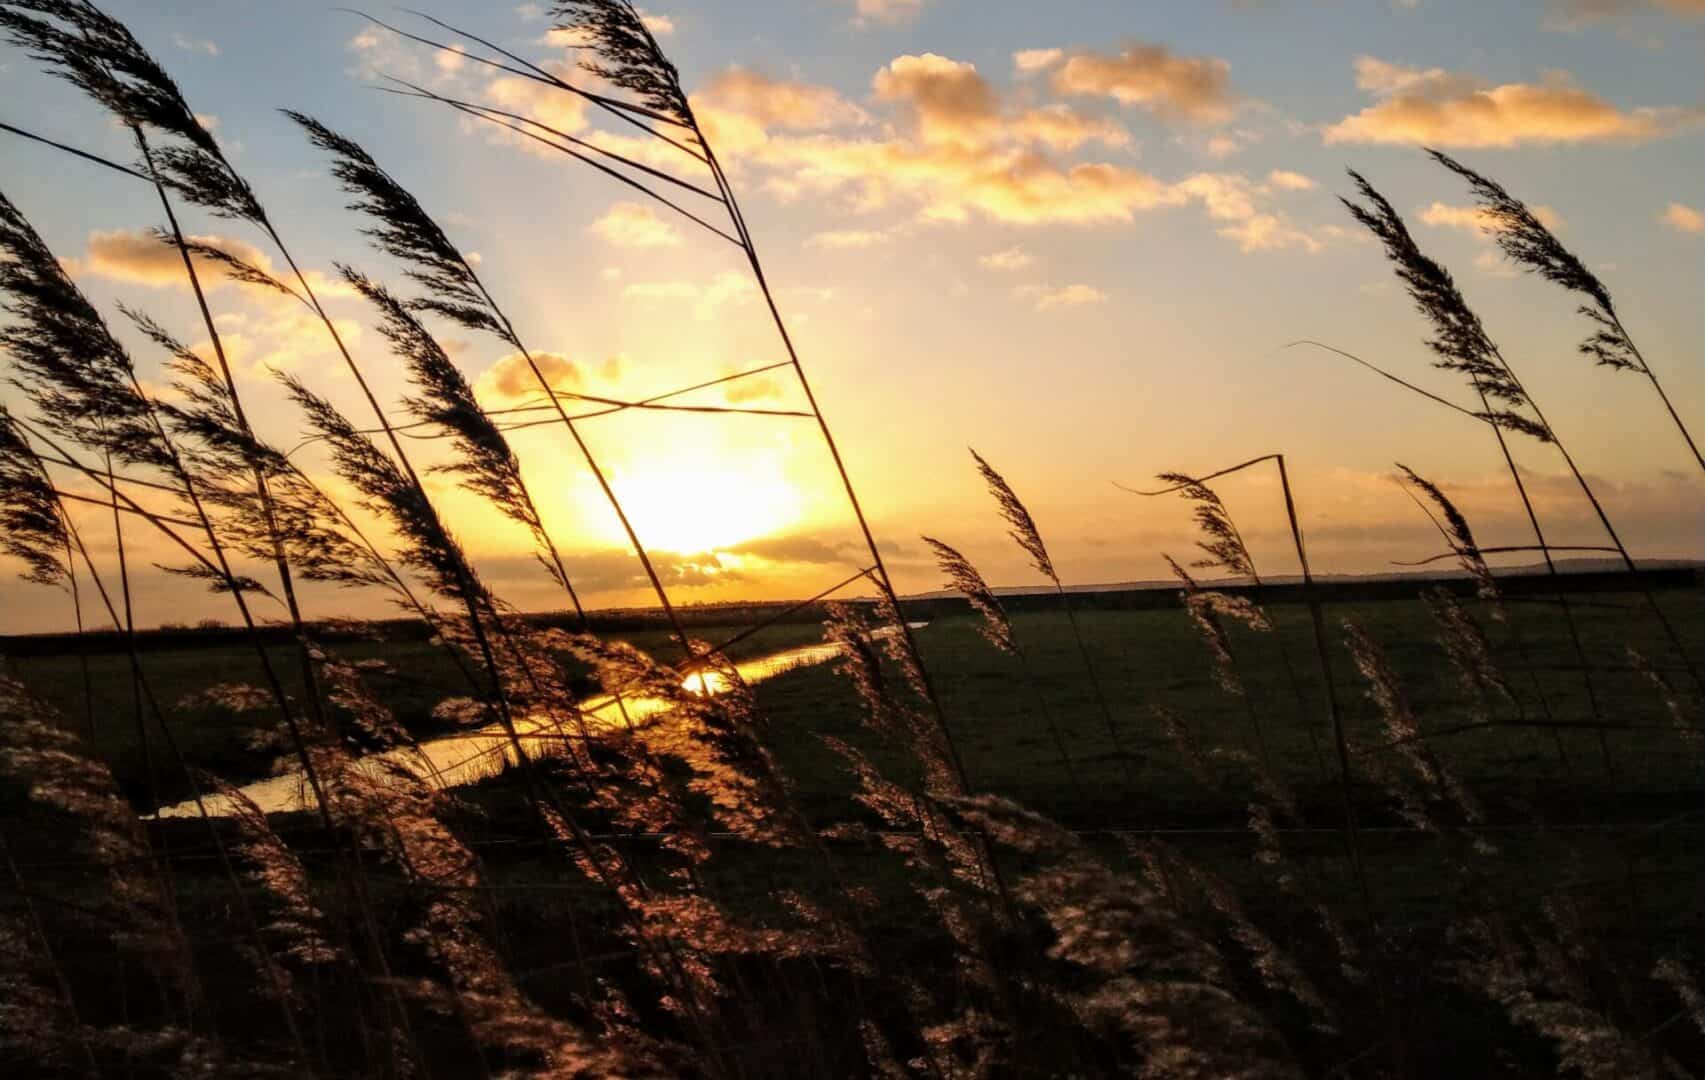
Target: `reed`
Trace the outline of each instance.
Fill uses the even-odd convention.
[[[1005,479],[974,450],[970,450],[981,476],[1002,517],[1009,526],[1009,535],[1031,560],[1031,565],[1052,583],[1064,610],[1091,689],[1104,721],[1114,756],[1118,759],[1127,786],[1134,782],[1131,759],[1122,746],[1120,733],[1085,642],[1069,597],[1033,518]]]
[[[1502,185],[1438,150],[1427,150],[1430,158],[1468,182],[1484,217],[1483,227],[1511,262],[1587,300],[1576,311],[1594,327],[1591,333],[1578,347],[1581,354],[1614,371],[1629,371],[1646,377],[1700,468],[1705,472],[1705,457],[1662,385],[1622,323],[1608,288],[1570,251],[1524,202],[1509,193]]]
[[[1058,723],[1008,616],[994,592],[969,560],[955,549],[941,541],[925,536],[923,540],[935,553],[938,565],[947,578],[949,585],[963,595],[981,618],[979,629],[986,640],[997,649],[1016,657],[1056,747],[1064,774],[1075,786],[1077,774]]]

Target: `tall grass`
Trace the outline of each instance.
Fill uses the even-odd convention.
[[[1468,741],[1547,733],[1567,771],[1564,736],[1587,732],[1631,767],[1675,746],[1695,754],[1704,726],[1684,634],[1650,589],[1596,494],[1445,268],[1422,253],[1391,205],[1359,174],[1351,212],[1376,235],[1430,326],[1438,365],[1466,377],[1477,408],[1421,391],[1492,430],[1535,543],[1485,548],[1442,486],[1401,468],[1469,587],[1428,593],[1435,634],[1420,674],[1373,610],[1329,620],[1286,456],[1275,453],[1201,476],[1161,474],[1194,508],[1202,557],[1176,569],[1227,709],[1207,690],[1187,708],[1141,707],[1123,687],[1161,669],[1188,686],[1201,662],[1154,658],[1125,671],[1043,541],[1043,526],[999,471],[972,454],[997,514],[1051,591],[1063,625],[1000,593],[958,548],[924,539],[977,621],[962,654],[914,630],[780,311],[733,184],[642,12],[627,0],[564,0],[551,11],[594,58],[580,80],[428,16],[388,31],[576,98],[675,161],[669,169],[514,113],[402,83],[392,89],[550,147],[739,250],[765,300],[784,360],[638,402],[571,394],[553,385],[490,285],[416,197],[353,139],[294,112],[402,281],[340,267],[392,355],[359,360],[252,186],[141,41],[86,0],[0,0],[0,33],[95,101],[136,149],[131,165],[77,147],[89,134],[0,129],[126,183],[159,206],[208,350],[142,311],[122,311],[174,380],[163,396],[18,207],[0,195],[0,344],[24,404],[0,415],[0,549],[35,584],[64,593],[81,638],[105,615],[122,646],[141,770],[123,758],[90,653],[79,643],[74,715],[61,715],[29,684],[30,662],[0,655],[0,1068],[17,1075],[540,1076],[1410,1076],[1455,1071],[1667,1076],[1703,1062],[1693,858],[1644,872],[1637,856],[1694,819],[1696,790],[1638,792],[1666,812],[1608,857],[1589,826],[1632,781],[1550,783]],[[792,415],[812,422],[868,551],[854,575],[715,644],[696,639],[582,429],[591,417],[636,408]],[[597,631],[576,584],[576,553],[545,528],[541,491],[507,434],[535,422],[561,431],[622,524],[682,658],[673,663]],[[304,377],[283,384],[337,485],[256,434],[206,275],[219,274],[301,305],[326,333],[372,418],[352,419]],[[179,703],[130,589],[138,534],[171,551],[182,581],[230,597],[249,655],[201,673]],[[1556,448],[1597,513],[1643,612],[1624,619],[1569,590],[1509,445],[1519,435]],[[1697,459],[1697,445],[1597,279],[1503,187],[1441,154],[1434,157],[1471,184],[1509,257],[1586,300],[1589,356],[1647,378]],[[520,528],[574,614],[570,629],[529,617],[504,601],[460,539],[488,519],[454,515],[404,439],[444,439],[444,472]],[[743,680],[734,656],[775,623],[820,606],[840,679],[803,710]],[[397,605],[428,638],[430,716],[407,719],[391,707],[395,626],[316,619],[296,587],[303,580],[368,591]],[[267,812],[203,749],[188,703],[250,726],[256,758],[282,747],[311,814]],[[1270,465],[1281,492],[1302,608],[1261,573],[1218,487]],[[451,327],[489,335],[522,356],[544,400],[531,421],[482,407],[441,333]],[[797,412],[672,405],[683,393],[787,367],[810,407]],[[188,234],[187,213],[206,213],[254,228],[288,267],[279,275]],[[431,750],[485,740],[508,767],[467,791],[447,791]],[[1553,606],[1522,606],[1487,556],[1536,550],[1546,561]],[[412,388],[397,412],[374,391],[378,364],[393,363]],[[1036,782],[1030,744],[1050,746],[1068,790]],[[1588,653],[1611,618],[1627,643],[1616,666]],[[995,654],[999,708],[975,694],[980,651]],[[1123,782],[1099,792],[1093,743],[1105,741]],[[117,522],[112,553],[84,538],[96,514]],[[625,722],[603,723],[587,693],[612,695]],[[270,623],[277,617],[299,674],[286,678]],[[193,823],[149,816],[186,794]],[[1565,833],[1545,819],[1561,803],[1580,828]],[[1284,674],[1276,695],[1260,667],[1272,655]],[[1017,776],[1032,807],[999,788]]]

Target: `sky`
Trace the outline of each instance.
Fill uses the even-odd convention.
[[[1125,494],[1165,470],[1201,474],[1266,453],[1285,453],[1315,568],[1365,574],[1440,553],[1438,534],[1392,477],[1399,461],[1449,491],[1488,545],[1532,542],[1489,430],[1326,352],[1288,343],[1311,338],[1360,355],[1457,404],[1470,404],[1461,377],[1430,368],[1424,326],[1374,245],[1338,203],[1355,168],[1392,200],[1426,251],[1448,266],[1640,558],[1701,556],[1705,484],[1648,383],[1575,353],[1589,330],[1570,296],[1504,262],[1460,180],[1424,158],[1421,145],[1444,149],[1526,199],[1602,280],[1679,412],[1705,430],[1700,261],[1705,254],[1705,3],[1700,0],[1226,0],[1025,4],[993,0],[660,0],[645,12],[733,181],[787,327],[902,592],[941,587],[921,534],[959,546],[996,586],[1040,583],[982,488],[968,446],[999,468],[1031,510],[1068,584],[1163,579],[1163,553],[1189,557],[1195,538],[1185,503]],[[345,11],[247,0],[114,0],[108,5],[169,68],[317,281],[380,397],[399,417],[408,382],[358,297],[333,284],[335,260],[395,281],[397,267],[367,248],[325,162],[279,109],[304,111],[360,141],[467,249],[559,389],[631,401],[787,359],[739,249],[561,153],[432,104],[378,92],[388,75],[530,117],[702,183],[674,152],[601,120],[579,99],[404,40]],[[813,420],[797,416],[625,410],[580,425],[678,603],[809,596],[857,571],[866,555]],[[174,253],[148,238],[160,207],[138,182],[9,137],[0,156],[0,189],[25,213],[127,342],[152,390],[172,394],[156,351],[122,325],[121,301],[207,348]],[[220,279],[209,295],[257,430],[287,448],[306,438],[274,375],[285,370],[371,423],[324,330],[284,298]],[[584,596],[597,607],[649,603],[641,571],[588,466],[560,427],[515,434],[529,484]],[[531,558],[529,540],[441,471],[427,483],[494,590],[522,608],[561,608],[564,598]],[[126,161],[124,133],[23,55],[0,47],[0,120]],[[572,37],[552,28],[547,5],[438,1],[428,11],[594,89]],[[152,568],[176,556],[135,522],[125,529],[143,623],[231,619],[230,601]],[[1554,448],[1526,442],[1515,449],[1553,543],[1599,545],[1606,539]],[[1295,572],[1275,475],[1258,469],[1217,484],[1265,573]],[[457,327],[433,326],[490,408],[515,407],[530,389],[521,360]],[[790,413],[808,408],[792,371],[783,367],[673,400]],[[65,628],[69,605],[1,569],[0,633]],[[280,256],[239,224],[186,211],[186,231],[266,266]],[[382,613],[380,596],[310,588],[310,615]],[[93,507],[77,518],[99,560],[116,550],[111,524]],[[311,443],[294,460],[340,490]],[[445,462],[442,442],[410,444],[422,467]],[[420,32],[431,28],[395,10],[375,13]]]

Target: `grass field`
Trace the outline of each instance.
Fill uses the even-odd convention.
[[[1233,649],[1248,690],[1248,704],[1218,686],[1211,659],[1188,619],[1179,610],[1089,611],[1077,615],[1125,750],[1136,755],[1138,784],[1129,788],[1063,613],[1036,613],[1014,617],[1042,698],[1060,725],[1072,767],[1063,764],[1020,667],[987,644],[970,616],[939,619],[917,635],[975,787],[1009,795],[1056,817],[1105,825],[1150,827],[1242,811],[1202,788],[1153,713],[1159,707],[1182,719],[1199,746],[1256,753],[1248,709],[1257,713],[1275,771],[1311,805],[1337,800],[1323,700],[1303,606],[1274,607],[1275,635],[1231,629]],[[1488,712],[1465,694],[1437,639],[1438,630],[1420,600],[1327,605],[1328,626],[1339,640],[1342,620],[1356,620],[1381,642],[1414,710],[1431,730],[1490,724],[1441,737],[1437,745],[1457,772],[1495,806],[1502,796],[1570,798],[1627,806],[1630,795],[1656,798],[1700,789],[1700,772],[1652,684],[1629,668],[1626,650],[1631,645],[1661,664],[1665,647],[1635,594],[1601,594],[1572,600],[1602,710],[1621,730],[1606,734],[1607,762],[1559,619],[1545,602],[1516,603],[1511,623],[1532,664],[1511,647],[1512,627],[1487,623],[1518,700],[1492,703]],[[256,681],[253,649],[233,646],[145,652],[148,676],[160,700],[172,706],[173,731],[188,758],[234,782],[261,776],[266,759],[249,748],[256,733],[278,723],[272,710],[238,713],[197,703],[196,693],[211,684]],[[828,664],[791,672],[762,685],[758,695],[775,728],[776,747],[805,799],[831,816],[847,810],[842,770],[819,736],[862,742],[858,701]],[[345,660],[383,662],[369,678],[380,697],[420,740],[444,730],[430,716],[436,702],[468,691],[441,649],[424,642],[363,642],[336,649]],[[127,656],[107,653],[89,659],[101,753],[128,792],[140,794],[146,781],[135,728]],[[81,660],[63,654],[19,659],[18,672],[71,722],[83,716]],[[1378,715],[1346,649],[1334,652],[1334,679],[1353,737],[1369,746],[1381,743]],[[761,655],[822,639],[815,623],[781,623],[732,649],[735,658]],[[1665,612],[1694,640],[1705,639],[1705,596],[1693,589],[1658,593]],[[1217,782],[1229,793],[1250,788],[1248,767],[1222,754],[1215,763]],[[641,631],[624,637],[666,661],[678,653],[665,631]],[[183,787],[161,769],[162,799],[183,798]],[[1581,727],[1542,727],[1541,695],[1551,709],[1549,720]],[[273,649],[280,670],[290,671],[291,650]]]
[[[1448,1070],[1461,1061],[1502,1061],[1517,1074],[1547,1054],[1493,1024],[1484,1002],[1439,992],[1428,966],[1451,945],[1451,929],[1486,896],[1514,920],[1541,919],[1559,894],[1611,908],[1616,931],[1599,942],[1629,958],[1663,956],[1701,933],[1694,886],[1704,868],[1692,819],[1669,820],[1699,805],[1705,778],[1697,749],[1674,731],[1658,693],[1619,659],[1630,644],[1661,657],[1655,633],[1641,638],[1637,596],[1601,595],[1575,601],[1603,712],[1626,731],[1528,727],[1543,692],[1564,726],[1590,721],[1557,621],[1543,605],[1518,605],[1512,625],[1492,628],[1504,661],[1511,632],[1520,633],[1535,671],[1509,662],[1518,700],[1479,713],[1457,684],[1422,605],[1400,600],[1328,607],[1330,626],[1356,619],[1382,642],[1426,731],[1483,725],[1433,739],[1433,749],[1485,809],[1478,830],[1417,831],[1404,820],[1384,788],[1364,775],[1355,785],[1368,885],[1389,947],[1383,961],[1415,972],[1392,980],[1392,994],[1414,993],[1407,1035],[1420,1068]],[[1231,884],[1251,920],[1288,945],[1306,969],[1331,969],[1319,928],[1278,890],[1246,820],[1259,783],[1248,707],[1216,685],[1210,658],[1181,610],[1087,612],[1078,616],[1133,769],[1128,783],[1061,612],[1016,617],[1042,697],[1059,722],[1072,764],[1062,763],[1018,668],[984,641],[970,616],[938,619],[918,635],[975,790],[1005,794],[1084,832],[1086,843],[1110,865],[1141,876],[1145,852],[1168,851]],[[501,926],[518,979],[543,1002],[563,993],[566,973],[632,982],[634,955],[610,938],[608,902],[541,835],[512,772],[461,791],[448,819],[482,859],[494,926]],[[1275,634],[1234,633],[1231,639],[1277,775],[1295,792],[1301,816],[1282,833],[1291,873],[1331,894],[1349,894],[1341,802],[1317,672],[1309,662],[1306,608],[1278,607]],[[892,778],[905,780],[913,763],[869,735],[848,680],[824,665],[786,673],[756,687],[775,750],[812,825],[882,824],[855,802],[848,770],[820,738],[829,735],[862,747]],[[909,885],[912,872],[895,853],[856,838],[834,844],[835,865],[879,895],[865,930],[877,947],[930,986],[951,977],[952,953]],[[757,920],[775,916],[778,889],[831,893],[823,865],[807,853],[718,836],[699,885],[729,910]],[[219,942],[239,932],[199,822],[155,826],[161,851],[171,855],[179,903],[208,957],[203,977],[239,996],[253,974],[221,957]],[[805,971],[758,966],[739,1026],[753,1035],[801,1024],[823,1033],[824,1074],[855,1070],[856,1041],[830,1017],[797,1015],[824,1004],[787,991]],[[375,644],[343,651],[351,659],[384,659],[395,672],[374,682],[421,739],[434,734],[429,705],[455,688],[429,646]],[[264,716],[187,711],[173,715],[178,737],[203,762],[227,762],[227,780],[245,780],[258,756],[246,747]],[[96,659],[102,753],[112,756],[127,787],[143,784],[118,657]],[[253,662],[240,649],[145,653],[149,671],[163,691],[242,679]],[[1392,753],[1348,651],[1334,652],[1334,680],[1358,754]],[[74,656],[24,660],[20,671],[75,719],[82,677]],[[308,814],[275,825],[319,878],[328,910],[339,908],[325,838]],[[13,834],[8,843],[43,888],[94,888],[54,878],[51,838]],[[1705,638],[1705,595],[1672,589],[1657,599],[1693,641]],[[1183,755],[1154,715],[1156,706],[1182,719],[1205,754],[1206,773]],[[817,638],[820,626],[779,625],[749,644],[754,655]],[[1340,1051],[1301,1027],[1291,1034],[1300,1057],[1323,1070]],[[639,865],[661,873],[669,862],[655,838],[629,837],[626,849]],[[380,918],[406,920],[406,890],[390,902],[383,874],[377,876]],[[757,1052],[755,1069],[786,1072],[791,1052],[780,1046]],[[1022,876],[1033,861],[1022,853],[1005,856],[1004,871]],[[1281,642],[1304,693],[1299,705],[1279,649]],[[666,638],[638,635],[644,645],[666,655]],[[1480,857],[1468,854],[1475,837],[1489,845]]]

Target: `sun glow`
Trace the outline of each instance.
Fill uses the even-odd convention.
[[[661,463],[657,466],[623,472],[611,479],[614,489],[642,542],[650,549],[689,554],[710,552],[776,533],[798,524],[803,514],[802,496],[773,459],[730,465],[706,462]],[[611,539],[624,543],[626,537],[618,536]]]

